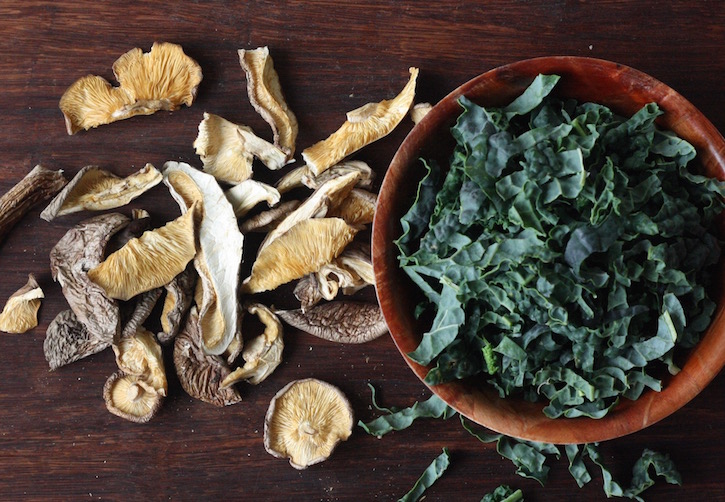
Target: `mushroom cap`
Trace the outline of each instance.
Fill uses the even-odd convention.
[[[272,400],[265,417],[264,442],[265,449],[272,455],[279,458],[289,458],[290,464],[297,469],[303,469],[328,458],[338,443],[345,440],[351,435],[353,424],[353,411],[348,400],[340,389],[326,382],[313,378],[291,381],[281,389]]]
[[[127,375],[120,369],[108,378],[104,386],[103,393],[107,408],[112,414],[131,421],[141,423],[148,422],[159,410],[163,401],[163,397],[137,375]]]
[[[44,294],[33,274],[29,274],[27,283],[21,288],[10,296],[3,309],[0,315],[0,331],[8,333],[23,333],[37,326],[38,325],[37,314]]]

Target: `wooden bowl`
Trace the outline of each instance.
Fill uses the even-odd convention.
[[[539,73],[557,74],[562,76],[556,91],[559,95],[606,105],[621,115],[630,116],[648,102],[656,102],[665,113],[658,120],[658,126],[673,131],[696,147],[700,164],[708,176],[725,179],[725,140],[704,115],[682,96],[661,82],[637,70],[608,61],[588,58],[561,56],[525,60],[491,70],[462,85],[440,101],[408,135],[392,160],[381,187],[372,235],[372,253],[378,299],[391,334],[404,359],[422,381],[429,368],[417,364],[405,355],[416,348],[428,326],[422,325],[413,316],[415,305],[422,297],[408,277],[398,266],[398,251],[393,241],[401,235],[400,219],[412,204],[418,182],[424,174],[419,158],[436,158],[446,164],[454,144],[449,131],[461,109],[456,100],[463,95],[483,106],[503,106],[519,95]],[[635,401],[623,400],[603,418],[547,418],[542,412],[543,404],[526,402],[516,398],[501,399],[495,389],[460,381],[434,386],[430,389],[459,412],[474,421],[497,432],[523,439],[560,444],[603,441],[638,431],[670,415],[696,396],[718,373],[725,362],[725,304],[719,292],[718,306],[711,325],[697,346],[689,352],[679,374],[664,381],[664,388],[661,392],[648,391]]]

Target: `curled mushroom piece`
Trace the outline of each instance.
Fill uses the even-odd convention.
[[[88,278],[88,271],[101,263],[106,245],[111,237],[129,223],[129,219],[120,213],[107,213],[84,221],[69,230],[50,251],[50,266],[53,279],[59,282],[65,297],[78,320],[88,329],[89,333],[104,342],[110,343],[120,335],[120,317],[118,303],[107,296],[103,288]]]
[[[183,105],[190,106],[196,97],[198,86],[202,79],[202,71],[198,63],[184,53],[180,45],[168,43],[154,43],[149,53],[144,53],[138,48],[132,49],[117,59],[113,66],[113,72],[120,86],[114,87],[106,80],[99,76],[89,75],[76,81],[67,89],[61,98],[59,106],[65,118],[67,132],[70,136],[82,129],[86,130],[105,124],[139,115],[148,115],[160,110],[174,111]]]
[[[27,175],[0,198],[0,241],[21,218],[30,210],[37,205],[53,197],[67,182],[61,171],[52,171],[40,165],[36,165]]]
[[[317,337],[330,341],[351,344],[365,343],[380,337],[387,332],[387,327],[378,304],[350,301],[334,301],[317,305],[304,311],[300,309],[292,310],[279,310],[275,312],[283,321],[292,326]]]
[[[376,195],[365,190],[354,188],[345,198],[329,209],[328,216],[340,217],[352,225],[364,225],[372,223],[374,217],[377,199]]]
[[[89,278],[103,288],[109,298],[127,300],[139,294],[164,285],[171,281],[174,277],[183,271],[196,254],[196,226],[197,212],[202,210],[195,204],[190,211],[160,228],[144,232],[141,237],[132,239],[120,249],[107,257],[104,261],[88,271]]]
[[[271,127],[274,135],[274,143],[284,151],[288,160],[294,156],[298,127],[297,119],[286,103],[281,87],[278,75],[274,68],[273,62],[267,46],[251,50],[242,49],[238,51],[240,63],[245,72],[247,80],[247,90],[250,101],[255,109]]]
[[[427,113],[432,109],[432,105],[427,102],[421,102],[423,103],[418,103],[413,106],[410,111],[410,117],[414,124],[418,124]]]
[[[71,309],[60,312],[47,327],[43,348],[45,357],[51,371],[106,349],[112,344],[110,340],[104,341],[91,334],[84,324],[77,319]]]
[[[282,325],[278,318],[270,309],[263,305],[256,303],[247,307],[248,312],[257,316],[265,326],[264,332],[246,344],[242,353],[245,364],[231,373],[221,382],[222,389],[243,380],[255,385],[266,379],[281,363],[284,346]]]
[[[38,325],[37,314],[44,294],[33,274],[29,274],[27,283],[9,297],[0,315],[0,331],[8,333],[24,333]]]
[[[302,203],[297,200],[290,200],[279,204],[271,209],[264,211],[242,221],[239,228],[242,233],[259,232],[268,232],[272,230],[285,218]]]
[[[302,152],[302,156],[313,174],[317,176],[349,155],[370,143],[375,141],[390,133],[405,116],[412,105],[415,94],[415,89],[418,72],[418,68],[410,68],[410,78],[408,83],[396,97],[390,100],[384,100],[378,103],[369,103],[347,113],[347,120],[340,128],[327,138],[309,147]]]
[[[118,367],[127,375],[136,376],[161,396],[166,396],[168,387],[161,349],[153,334],[140,326],[134,334],[121,338],[113,347]]]
[[[163,344],[167,343],[176,336],[183,325],[183,321],[191,306],[197,275],[193,266],[188,265],[185,271],[175,277],[169,284],[165,285],[166,295],[161,315],[161,325],[163,332],[158,334],[159,341]]]
[[[156,288],[143,293],[137,296],[134,303],[133,308],[127,320],[122,319],[125,323],[122,329],[121,338],[133,336],[150,315],[162,293],[162,288]]]
[[[291,382],[281,389],[272,400],[265,417],[264,442],[265,450],[277,458],[288,458],[291,465],[297,469],[302,469],[325,460],[330,456],[339,442],[347,440],[352,433],[353,421],[353,412],[349,402],[340,389],[326,382],[311,378]]]
[[[216,355],[207,354],[204,350],[199,319],[196,307],[192,307],[184,328],[177,336],[174,341],[173,361],[180,382],[185,391],[192,397],[220,407],[236,404],[241,401],[241,397],[234,387],[221,388],[220,383],[229,375],[230,370],[223,358]]]
[[[233,207],[235,215],[240,218],[244,216],[259,203],[266,202],[269,207],[273,207],[280,202],[281,196],[279,192],[273,187],[264,183],[249,179],[240,183],[226,191],[225,195]]]
[[[128,375],[120,370],[109,377],[104,386],[103,395],[107,408],[112,414],[133,422],[142,423],[148,422],[160,409],[164,398],[140,377],[135,375]]]
[[[98,211],[116,208],[127,204],[161,182],[163,176],[152,164],[147,164],[144,168],[125,178],[121,178],[97,166],[87,166],[81,169],[76,175],[50,203],[41,213],[40,217],[46,221],[50,221],[57,217],[85,210]]]
[[[318,175],[314,175],[307,165],[305,171],[301,177],[301,181],[307,188],[316,189],[329,180],[335,178],[354,172],[359,173],[359,177],[355,187],[370,189],[376,174],[367,163],[357,160],[341,161]]]

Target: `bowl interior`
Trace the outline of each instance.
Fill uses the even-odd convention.
[[[435,158],[445,165],[454,144],[449,132],[461,110],[456,100],[463,95],[482,106],[503,106],[519,95],[539,73],[558,74],[562,77],[555,91],[559,95],[606,105],[621,115],[630,116],[649,102],[656,102],[665,113],[658,120],[658,126],[673,131],[694,145],[704,174],[725,180],[725,141],[715,127],[686,99],[664,84],[637,70],[611,62],[588,58],[560,56],[526,60],[489,71],[462,85],[440,101],[410,133],[401,145],[391,163],[381,186],[373,229],[372,252],[378,299],[391,334],[401,354],[422,381],[429,368],[416,364],[405,355],[416,348],[428,326],[413,318],[414,307],[422,296],[398,265],[398,251],[393,241],[401,235],[400,219],[413,202],[418,182],[424,174],[419,158]],[[572,418],[549,419],[541,413],[543,405],[512,398],[501,399],[495,390],[462,381],[433,386],[432,390],[456,410],[479,424],[498,432],[523,439],[560,444],[603,441],[638,431],[676,411],[699,393],[715,376],[725,363],[725,305],[719,292],[718,306],[710,327],[698,345],[689,352],[680,372],[667,380],[661,392],[647,391],[636,401],[623,400],[602,419]]]

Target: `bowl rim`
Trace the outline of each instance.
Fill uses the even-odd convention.
[[[530,409],[533,403],[482,395],[478,390],[465,387],[458,381],[431,386],[425,383],[424,378],[429,368],[412,361],[406,354],[417,346],[411,344],[411,337],[422,336],[411,333],[411,324],[401,317],[397,277],[404,275],[397,265],[397,249],[392,241],[399,236],[400,223],[389,215],[395,206],[395,197],[402,183],[411,184],[411,176],[405,176],[424,144],[426,134],[444,126],[460,113],[458,98],[464,95],[481,102],[479,94],[495,84],[500,85],[525,76],[529,82],[546,66],[546,72],[562,74],[562,82],[575,71],[579,79],[583,72],[591,72],[591,79],[604,78],[616,79],[627,86],[626,100],[652,97],[665,112],[657,123],[682,135],[681,131],[688,131],[687,138],[695,147],[703,167],[708,176],[725,179],[725,139],[709,120],[689,101],[665,84],[647,74],[628,66],[602,59],[576,56],[546,56],[522,60],[491,69],[462,84],[441,99],[407,135],[393,157],[381,185],[372,231],[372,257],[378,302],[396,347],[418,378],[432,391],[463,416],[496,432],[521,439],[556,444],[589,443],[612,439],[636,432],[665,418],[692,400],[719,373],[725,362],[725,293],[720,297],[710,326],[696,346],[692,349],[679,373],[671,378],[660,392],[647,390],[635,401],[622,401],[603,418],[595,419],[585,417],[549,419],[541,413],[539,417],[520,414],[520,405]],[[480,402],[481,398],[488,400],[485,407]],[[624,112],[631,115],[638,108]],[[720,280],[724,279],[721,265]],[[533,405],[539,409],[544,405]]]

